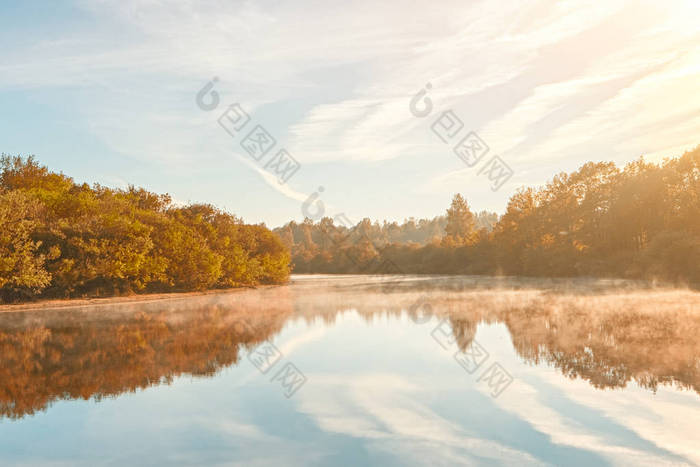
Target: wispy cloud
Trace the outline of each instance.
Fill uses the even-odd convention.
[[[383,184],[402,191],[406,211],[425,195],[448,196],[455,186],[441,184],[442,180],[455,180],[458,187],[468,187],[471,178],[450,158],[450,148],[431,135],[429,125],[441,110],[454,109],[468,129],[478,131],[494,153],[503,156],[516,171],[509,188],[498,194],[485,193],[483,198],[502,205],[517,184],[545,181],[554,171],[567,170],[589,159],[610,159],[621,162],[642,154],[660,158],[696,146],[700,117],[700,35],[697,1],[676,0],[666,4],[620,0],[593,4],[579,1],[440,2],[418,7],[408,2],[308,2],[302,5],[273,2],[179,1],[152,2],[107,0],[75,3],[87,19],[51,33],[7,36],[11,42],[0,53],[0,90],[70,96],[72,126],[79,127],[119,155],[160,165],[201,166],[203,160],[213,167],[221,144],[212,114],[203,114],[192,104],[193,94],[211,77],[220,76],[219,91],[224,102],[240,102],[252,113],[262,115],[277,139],[308,169],[287,187],[276,186],[277,181],[248,163],[267,183],[289,199],[300,201],[321,183],[334,183],[341,192],[357,182],[348,175],[317,175],[311,167],[334,161],[379,172]],[[408,100],[429,81],[435,112],[429,119],[415,119],[408,110]],[[407,177],[394,177],[396,160],[404,161]],[[350,199],[344,210],[365,210],[358,200]]]

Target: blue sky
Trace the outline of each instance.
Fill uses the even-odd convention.
[[[321,186],[327,215],[345,213],[351,220],[429,217],[443,213],[454,193],[462,192],[475,210],[503,211],[508,198],[521,185],[541,185],[559,171],[572,171],[588,160],[609,160],[622,164],[642,155],[652,160],[678,155],[700,143],[700,3],[695,0],[663,2],[628,1],[584,2],[573,1],[505,2],[304,2],[132,1],[0,2],[0,103],[0,151],[12,154],[35,154],[40,161],[77,179],[117,187],[132,183],[159,192],[167,192],[180,202],[210,202],[250,221],[274,226],[303,218],[300,203]],[[240,136],[231,138],[216,121],[231,103],[238,103],[261,125],[302,165],[298,172],[283,186],[241,149]],[[490,150],[479,165],[468,167],[430,129],[436,118],[450,109],[464,123],[463,134],[475,130]],[[496,154],[512,168],[513,176],[495,193],[480,168]],[[213,111],[203,111],[194,103],[197,92],[215,76],[220,105]],[[409,100],[428,83],[433,112],[419,119],[409,111]]]

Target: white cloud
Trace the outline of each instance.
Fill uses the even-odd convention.
[[[417,6],[411,2],[308,2],[302,5],[267,2],[108,0],[78,3],[95,21],[57,35],[27,39],[0,52],[0,89],[80,89],[71,105],[97,139],[120,155],[188,168],[221,154],[214,121],[193,105],[194,94],[210,77],[219,76],[222,101],[240,101],[250,113],[261,111],[278,129],[274,136],[304,165],[340,161],[365,167],[369,161],[390,164],[392,159],[405,158],[415,165],[408,195],[445,194],[449,188],[440,181],[460,179],[459,164],[437,164],[424,185],[421,161],[436,154],[454,157],[448,147],[430,134],[428,127],[437,113],[451,108],[464,120],[467,130],[477,130],[495,154],[501,155],[515,170],[514,184],[546,181],[555,171],[592,159],[626,161],[645,153],[657,158],[694,147],[700,125],[700,57],[697,1],[678,0],[664,4],[618,0],[594,4],[580,1],[441,2]],[[429,81],[435,111],[429,119],[415,119],[408,110],[409,99]],[[256,169],[266,183],[293,200],[302,201],[306,196]],[[305,180],[308,190],[319,183]]]

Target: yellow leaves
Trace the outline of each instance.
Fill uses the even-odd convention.
[[[541,238],[541,245],[546,247],[554,245],[556,238],[553,234],[547,233],[548,234],[544,234]]]
[[[102,295],[147,290],[201,290],[213,287],[287,280],[276,260],[289,262],[288,251],[266,227],[245,225],[234,216],[207,205],[192,205],[181,208],[171,208],[169,195],[159,195],[131,186],[125,191],[99,186],[77,185],[68,177],[50,172],[31,159],[3,157],[0,168],[0,295],[14,299],[40,295],[44,287],[51,284],[50,293],[57,296]],[[269,264],[273,270],[267,272],[256,257],[267,253],[276,259]]]
[[[49,248],[48,254],[46,255],[46,259],[50,260],[54,260],[59,258],[61,255],[61,250],[59,246],[55,245],[54,245]]]
[[[577,251],[582,252],[588,249],[590,247],[589,246],[578,240],[574,240],[573,243],[574,248],[575,248]]]

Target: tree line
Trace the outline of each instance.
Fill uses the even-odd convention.
[[[285,282],[288,278],[290,254],[278,237],[263,225],[246,225],[241,219],[207,204],[174,205],[170,196],[152,193],[142,188],[113,189],[97,185],[79,184],[65,174],[52,172],[32,158],[2,155],[0,159],[0,297],[4,302],[44,297],[100,296],[140,292],[185,291]]]
[[[365,219],[353,226],[335,225],[333,219],[323,218],[316,222],[307,219],[301,223],[291,222],[275,230],[291,251],[294,271],[304,273],[405,273],[500,274],[534,276],[608,276],[655,279],[695,284],[700,282],[700,147],[677,157],[653,164],[640,158],[621,168],[610,162],[586,163],[573,173],[560,173],[543,186],[520,188],[510,199],[502,217],[486,211],[475,215],[464,198],[457,193],[445,215],[429,220],[410,219],[402,224],[392,223],[377,224]]]
[[[124,190],[77,183],[70,177],[51,171],[32,158],[0,156],[0,297],[4,302],[46,297],[101,296],[139,292],[182,291],[286,282],[291,266],[296,273],[386,273],[497,274],[533,276],[608,276],[657,279],[694,284],[700,283],[700,148],[655,164],[640,158],[619,169],[614,163],[587,163],[572,173],[560,173],[543,186],[519,189],[510,199],[503,216],[484,211],[474,215],[464,197],[456,194],[444,215],[428,219],[378,223],[365,219],[354,225],[337,225],[329,218],[291,222],[270,232],[264,225],[246,225],[239,218],[206,204],[174,205],[170,197],[131,186]]]

